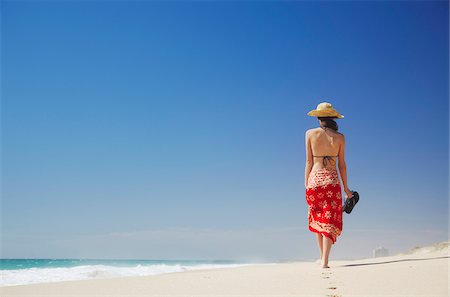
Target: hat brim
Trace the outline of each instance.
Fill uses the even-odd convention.
[[[309,116],[320,117],[329,117],[344,118],[344,116],[336,112],[333,112],[331,113],[318,110],[312,110],[306,114]]]

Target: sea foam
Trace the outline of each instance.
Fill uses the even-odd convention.
[[[6,286],[21,285],[37,283],[56,282],[74,280],[97,279],[121,277],[134,276],[144,276],[187,271],[191,270],[210,269],[244,266],[250,264],[207,264],[185,265],[176,264],[172,265],[163,264],[143,265],[138,265],[130,267],[120,267],[104,265],[83,265],[72,267],[44,268],[34,268],[7,270],[0,270],[0,286]]]

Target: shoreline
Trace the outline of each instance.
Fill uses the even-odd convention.
[[[323,269],[316,262],[260,263],[236,267],[210,268],[145,276],[131,276],[110,278],[66,281],[0,287],[1,297],[16,296],[155,296],[227,296],[272,295],[307,296],[382,295],[416,296],[421,294],[428,297],[441,296],[448,296],[449,263],[450,259],[448,251],[437,251],[424,254],[411,254],[355,260],[337,260],[329,262],[331,268]]]
[[[89,259],[90,263],[85,263],[73,266],[53,266],[31,267],[20,269],[8,269],[0,270],[0,288],[5,287],[34,285],[76,281],[97,280],[112,280],[120,278],[152,276],[176,273],[181,273],[200,270],[212,270],[262,264],[273,264],[271,263],[244,263],[220,264],[197,261],[198,263],[194,265],[185,261],[178,261],[170,263],[171,260],[153,260],[156,264],[147,265],[140,263],[134,265],[116,266],[115,263],[101,263],[105,260],[93,260]],[[145,262],[147,260],[132,260],[135,261],[141,261]],[[23,259],[34,261],[35,259]],[[56,259],[50,259],[51,263]],[[112,260],[112,262],[117,262],[117,260]],[[17,266],[24,266],[20,264]]]

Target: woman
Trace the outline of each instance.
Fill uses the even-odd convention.
[[[306,192],[306,199],[308,206],[308,222],[309,230],[316,233],[317,241],[320,251],[321,263],[323,268],[329,268],[328,261],[331,246],[335,243],[337,238],[342,233],[342,205],[341,186],[336,168],[336,161],[338,158],[338,165],[345,193],[347,199],[352,197],[352,193],[348,186],[347,181],[346,167],[344,155],[345,139],[342,133],[337,132],[338,128],[335,118],[344,118],[344,116],[338,113],[329,102],[323,102],[318,105],[316,109],[307,113],[307,115],[317,117],[319,121],[319,127],[307,130],[305,134],[306,150],[305,184]]]

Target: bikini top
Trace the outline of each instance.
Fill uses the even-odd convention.
[[[313,157],[324,157],[323,162],[323,166],[324,164],[325,168],[328,160],[333,160],[333,161],[335,160],[331,158],[334,157],[339,157],[337,156],[314,156],[313,154]]]

